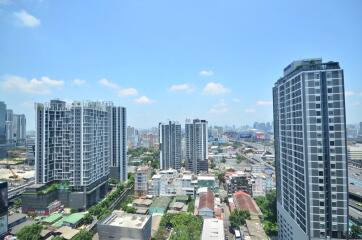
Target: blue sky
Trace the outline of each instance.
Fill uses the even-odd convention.
[[[347,121],[351,123],[362,122],[362,1],[314,1],[267,1],[231,1],[193,0],[171,1],[164,0],[94,1],[0,0],[0,100],[6,101],[8,107],[28,115],[28,129],[34,129],[34,117],[33,102],[43,102],[53,98],[72,100],[109,100],[128,108],[128,123],[141,128],[156,126],[158,122],[170,119],[184,122],[185,118],[206,118],[211,124],[239,126],[257,121],[272,121],[272,85],[282,74],[283,68],[293,60],[304,58],[321,57],[326,61],[338,60],[345,71],[345,82],[347,94]]]

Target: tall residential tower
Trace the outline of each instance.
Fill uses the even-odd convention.
[[[106,193],[106,183],[111,174],[121,180],[125,180],[127,178],[125,136],[125,121],[126,113],[124,108],[114,107],[112,103],[106,102],[74,102],[70,104],[59,100],[53,100],[49,103],[43,104],[40,103],[36,104],[36,136],[35,153],[36,183],[41,184],[47,184],[55,181],[65,183],[75,192],[82,193],[86,196],[76,200],[82,202],[77,205],[78,208],[84,208],[100,200],[102,196]]]
[[[170,168],[178,170],[181,168],[181,124],[174,122],[169,121],[168,123],[159,123],[159,136],[160,158],[160,169],[165,170]]]
[[[208,172],[208,134],[207,121],[205,120],[194,119],[192,122],[190,120],[186,120],[185,126],[186,144],[186,168],[191,171],[195,173],[204,172]]]
[[[309,60],[294,61],[284,69],[284,76],[277,81],[273,89],[274,119],[275,149],[277,185],[277,199],[279,239],[309,239],[346,238],[348,230],[348,209],[346,136],[344,82],[343,71],[340,67],[338,62],[331,62],[323,63],[321,59],[307,59]]]

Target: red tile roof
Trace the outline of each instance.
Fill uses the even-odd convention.
[[[213,192],[208,189],[208,190],[209,191],[200,193],[199,202],[199,204],[198,209],[207,208],[214,210],[214,196]]]
[[[234,202],[237,209],[244,210],[248,210],[251,214],[255,213],[253,214],[261,215],[260,209],[259,208],[254,200],[255,199],[252,199],[250,195],[242,191],[237,191],[239,192],[234,193]]]

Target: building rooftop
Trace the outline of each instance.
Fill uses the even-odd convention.
[[[64,223],[76,224],[80,222],[83,218],[86,213],[84,212],[80,212],[78,213],[74,213],[64,217],[59,220],[52,225],[52,226],[56,227],[60,227],[63,226]]]
[[[149,207],[152,208],[165,208],[165,210],[168,206],[171,200],[169,197],[167,197],[161,196],[163,197],[159,197],[155,198],[151,206]]]
[[[223,222],[223,220],[218,219],[214,218],[210,218],[208,219],[204,219],[203,228],[202,233],[201,240],[224,240],[225,238]]]
[[[198,181],[203,180],[215,181],[215,177],[213,176],[198,176],[197,179]]]
[[[234,193],[234,203],[237,208],[241,210],[247,210],[252,214],[261,215],[261,212],[259,208],[255,202],[251,197],[250,195],[242,191],[237,191],[239,192]]]
[[[148,199],[135,199],[134,201],[133,199],[133,204],[136,205],[141,205],[150,206],[152,204],[152,200]]]
[[[61,227],[56,231],[61,234],[60,236],[68,240],[73,238],[73,237],[79,233],[79,230],[71,228],[72,227],[67,226],[63,226]]]
[[[204,192],[200,194],[199,198],[199,202],[198,209],[207,208],[214,210],[214,195],[212,191],[208,190],[207,192]]]
[[[103,224],[108,225],[126,228],[135,228],[142,229],[147,222],[151,217],[150,215],[129,214],[124,212],[118,211],[113,211],[113,213],[102,222]]]
[[[60,219],[63,215],[64,214],[58,213],[54,213],[50,215],[42,220],[42,222],[46,223],[51,224]]]

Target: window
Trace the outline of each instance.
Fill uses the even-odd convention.
[[[328,93],[332,93],[332,88],[328,88]]]
[[[330,146],[334,146],[334,141],[330,141]]]

